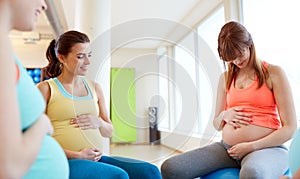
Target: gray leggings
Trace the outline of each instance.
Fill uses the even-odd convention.
[[[191,179],[203,176],[209,173],[219,169],[226,168],[241,168],[240,173],[240,179],[277,179],[287,171],[288,167],[288,150],[283,146],[267,148],[261,150],[257,150],[248,154],[241,160],[236,160],[232,158],[228,155],[227,150],[230,146],[227,145],[222,142],[217,142],[200,148],[177,155],[168,159],[162,164],[161,168],[161,172],[164,179]]]

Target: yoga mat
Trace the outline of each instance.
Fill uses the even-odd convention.
[[[136,109],[135,86],[135,69],[129,68],[111,68],[111,97],[110,101],[111,107],[111,117],[112,123],[114,127],[114,132],[112,138],[112,142],[117,143],[123,143],[134,142],[137,140],[136,117]]]

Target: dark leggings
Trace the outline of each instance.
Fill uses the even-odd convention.
[[[257,150],[248,154],[241,160],[236,160],[230,157],[227,152],[227,148],[231,147],[221,142],[217,142],[182,154],[177,155],[168,159],[162,164],[161,169],[162,175],[164,179],[191,179],[203,176],[209,173],[219,169],[226,168],[241,168],[240,175],[240,179],[265,179],[263,178],[269,179],[278,178],[285,173],[288,167],[288,151],[284,146],[267,148],[261,150]]]
[[[73,159],[69,160],[70,174],[70,178],[73,179],[126,179],[130,178],[131,179],[161,179],[160,170],[154,165],[143,161],[132,159],[120,157],[103,156],[99,162],[89,161],[91,160]]]

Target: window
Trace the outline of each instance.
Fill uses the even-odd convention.
[[[214,134],[216,130],[211,128],[212,124],[211,120],[213,115],[214,105],[216,98],[213,91],[217,89],[218,80],[223,68],[223,63],[219,60],[217,53],[217,40],[219,32],[224,22],[224,8],[222,7],[213,12],[195,31],[190,33],[178,44],[173,47],[174,51],[172,59],[166,60],[163,56],[159,59],[160,72],[166,75],[168,79],[164,79],[164,77],[160,77],[160,95],[165,97],[163,98],[170,103],[167,104],[169,115],[165,115],[159,125],[160,130],[174,131],[188,135],[199,136],[209,131],[210,135]],[[190,103],[186,105],[186,101],[190,101]],[[167,88],[168,88],[168,94],[165,93]],[[168,61],[169,64],[164,64]]]
[[[196,79],[196,65],[194,51],[195,47],[194,46],[194,33],[191,33],[185,37],[179,44],[174,47],[174,55],[175,67],[174,65],[175,73],[175,83],[177,87],[175,93],[175,108],[174,112],[176,113],[175,117],[176,117],[174,122],[177,132],[181,133],[190,134],[192,131],[197,130],[197,124],[196,126],[198,120],[197,109],[198,108],[197,101]]]
[[[200,60],[197,67],[198,71],[198,76],[197,74],[199,85],[198,83],[199,99],[200,106],[199,111],[199,129],[198,134],[203,135],[212,135],[216,131],[212,126],[212,121],[214,114],[214,104],[216,100],[216,96],[213,92],[217,90],[217,85],[220,74],[223,72],[223,61],[219,60],[219,56],[217,50],[217,43],[218,35],[222,26],[225,24],[224,10],[223,6],[214,12],[211,16],[198,26],[197,30],[198,36],[198,48],[197,58]]]
[[[170,122],[170,120],[169,120],[171,116],[169,114],[170,105],[169,100],[169,89],[171,88],[168,86],[173,84],[169,82],[168,65],[170,60],[169,59],[167,55],[167,48],[158,48],[157,52],[159,59],[158,58],[159,74],[158,78],[159,86],[159,95],[162,99],[159,103],[158,117],[159,121],[158,122],[158,126],[159,130],[164,131],[164,130],[169,131],[171,127]]]
[[[221,29],[225,22],[224,11],[224,7],[219,8],[214,14],[198,26],[197,30],[199,35],[207,44],[215,55],[217,57],[219,56],[217,51],[218,43],[217,44],[218,35]],[[220,59],[220,63],[224,64],[222,62]]]

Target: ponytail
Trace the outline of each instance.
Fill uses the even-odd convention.
[[[51,78],[57,77],[57,76],[61,74],[62,70],[62,65],[59,61],[57,56],[56,47],[56,41],[54,40],[53,39],[50,43],[46,52],[46,57],[49,62],[49,63],[45,68],[46,74]]]

